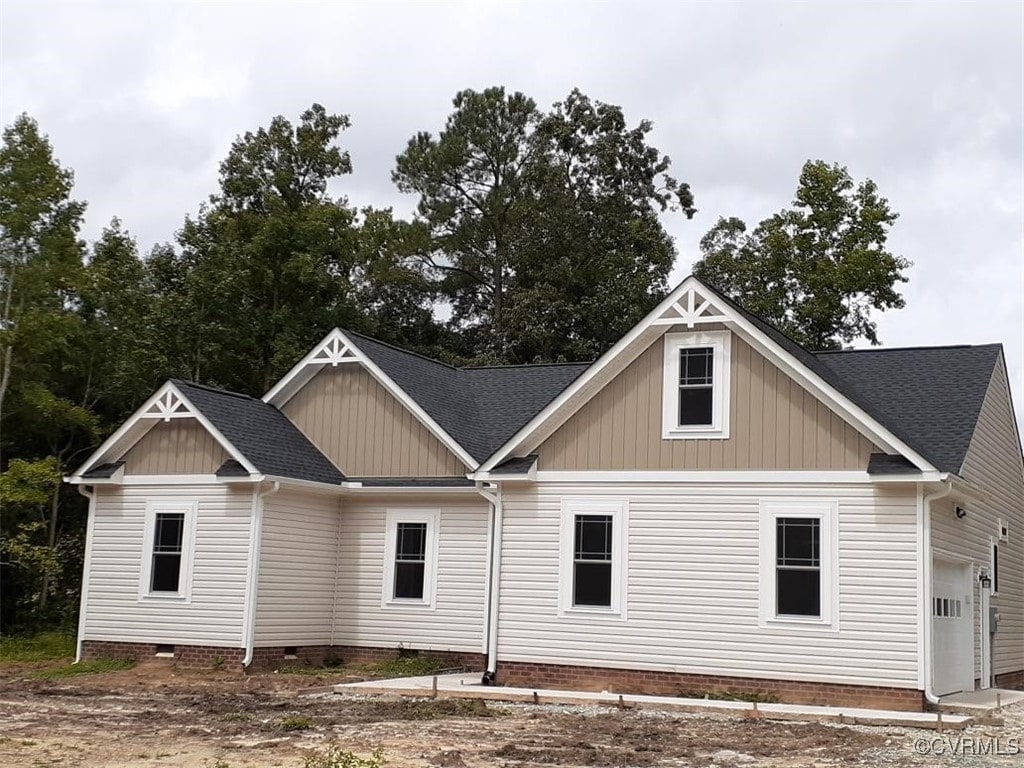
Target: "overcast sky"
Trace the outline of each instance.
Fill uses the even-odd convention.
[[[314,101],[351,116],[353,126],[341,137],[355,170],[335,188],[355,205],[388,205],[409,214],[415,199],[397,193],[389,178],[394,159],[414,132],[441,128],[456,90],[501,84],[546,106],[578,87],[593,98],[621,105],[630,121],[653,119],[652,142],[673,159],[673,174],[692,185],[700,211],[691,223],[678,216],[665,218],[680,253],[673,280],[687,275],[701,235],[723,214],[755,222],[790,202],[802,162],[817,158],[846,165],[856,179],[873,178],[900,216],[889,239],[894,250],[912,260],[905,309],[879,316],[880,337],[886,346],[995,342],[1005,344],[1018,414],[1024,405],[1024,4],[1018,1],[939,3],[598,2],[492,3],[221,2],[189,3],[3,1],[0,12],[0,119],[5,126],[24,110],[38,119],[62,163],[76,172],[76,196],[88,202],[86,236],[92,239],[112,216],[121,217],[146,252],[154,242],[171,241],[184,216],[216,189],[217,167],[235,136],[282,114],[293,120]]]

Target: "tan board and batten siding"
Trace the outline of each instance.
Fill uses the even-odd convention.
[[[412,508],[408,500],[366,502],[352,499],[344,503],[337,590],[338,602],[333,636],[334,644],[394,648],[398,646],[438,651],[443,650],[473,653],[481,652],[484,635],[484,608],[486,593],[486,566],[488,507],[479,500],[439,502],[426,499],[413,508],[440,509],[436,599],[433,610],[417,606],[382,606],[384,568],[391,565],[384,563],[386,514],[388,509]]]
[[[212,474],[230,457],[217,440],[197,420],[176,418],[166,422],[160,422],[146,433],[122,458],[125,463],[125,474]]]
[[[533,662],[760,678],[831,682],[917,688],[916,491],[857,484],[824,487],[805,485],[692,485],[683,489],[677,484],[590,485],[545,483],[535,488],[510,488],[505,491],[498,661]],[[839,632],[807,627],[759,627],[759,500],[772,498],[825,499],[839,503]],[[629,499],[627,617],[558,614],[560,503],[564,496],[607,496]]]
[[[347,364],[322,370],[283,406],[282,410],[315,445],[343,472],[350,477],[374,476],[461,476],[468,468],[452,453],[404,406],[360,365]]]
[[[272,646],[327,645],[331,643],[331,632],[336,606],[335,592],[342,502],[338,496],[283,489],[264,498],[254,640],[254,646]]]
[[[662,438],[662,402],[664,341],[659,338],[543,443],[538,449],[540,470],[750,469],[866,469],[870,454],[878,449],[854,428],[781,371],[734,333],[731,342],[730,438],[713,440],[666,440]]]
[[[975,566],[990,567],[992,542],[998,540],[998,520],[1009,526],[1009,541],[999,542],[1000,562],[999,593],[991,598],[991,604],[997,607],[1002,619],[995,637],[993,670],[997,674],[1024,670],[1024,572],[1020,565],[1024,560],[1024,480],[1004,364],[1001,358],[996,365],[961,472],[967,482],[985,491],[982,497],[956,502],[946,499],[935,502],[932,508],[932,544],[937,554],[946,553],[972,560]],[[975,678],[980,678],[981,664],[979,641],[980,614],[979,587],[974,583]],[[955,504],[967,508],[967,517],[959,520],[954,513]]]
[[[83,638],[87,640],[156,643],[180,643],[241,648],[248,559],[252,489],[236,490],[221,486],[174,486],[126,486],[110,489],[97,485],[94,513],[94,545],[88,573],[86,615]],[[198,501],[191,596],[189,603],[171,599],[139,599],[141,567],[149,547],[144,540],[147,500],[193,499]]]

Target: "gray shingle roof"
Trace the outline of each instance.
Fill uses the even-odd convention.
[[[584,371],[591,363],[583,363],[457,368],[392,346],[354,332],[346,332],[363,352],[415,401],[460,445],[480,463],[500,447]]]
[[[741,314],[776,343],[876,420],[941,471],[958,473],[962,466],[994,368],[1002,349],[1000,344],[927,347],[810,352],[781,332],[709,286],[710,292]]]
[[[960,473],[995,366],[1002,352],[1001,344],[990,345],[858,350],[816,353],[816,358],[829,367],[862,402],[862,407],[897,436],[941,471]]]
[[[123,460],[98,465],[87,471],[82,474],[82,478],[95,479],[104,479],[112,477],[125,463]]]
[[[288,418],[272,405],[245,395],[215,389],[181,380],[171,380],[185,396],[241,454],[263,474],[338,485],[345,477],[302,433]]]

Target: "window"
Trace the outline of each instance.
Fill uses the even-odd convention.
[[[821,603],[820,518],[776,518],[776,615],[781,615],[821,617]]]
[[[667,334],[664,341],[665,349],[663,391],[663,438],[670,439],[728,438],[729,422],[730,334],[726,331]]]
[[[999,549],[998,544],[993,543],[992,548],[992,594],[995,595],[999,593]]]
[[[603,613],[624,617],[625,566],[626,558],[627,503],[625,499],[570,499],[563,499],[562,508],[561,557],[559,607],[563,613],[581,612]]]
[[[157,512],[155,516],[155,533],[153,546],[150,591],[176,593],[180,591],[181,564],[183,549],[183,538],[185,519],[185,512]]]
[[[573,606],[596,606],[611,607],[612,549],[613,519],[611,515],[574,515],[575,528],[573,580]]]
[[[386,514],[385,551],[382,606],[404,606],[434,608],[437,562],[437,540],[439,528],[439,512],[435,510],[388,510]]]
[[[762,625],[781,624],[807,624],[838,629],[838,599],[837,562],[838,544],[837,507],[834,501],[801,499],[789,501],[772,499],[760,502],[760,612]]]
[[[140,584],[140,599],[167,599],[190,600],[192,558],[195,535],[195,526],[197,502],[193,499],[150,500],[147,507],[144,535],[144,548]]]

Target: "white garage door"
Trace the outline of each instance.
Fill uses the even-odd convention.
[[[973,612],[970,603],[970,566],[936,559],[933,565],[932,634],[933,642],[933,688],[935,694],[942,695],[973,689],[973,639],[972,634]]]

